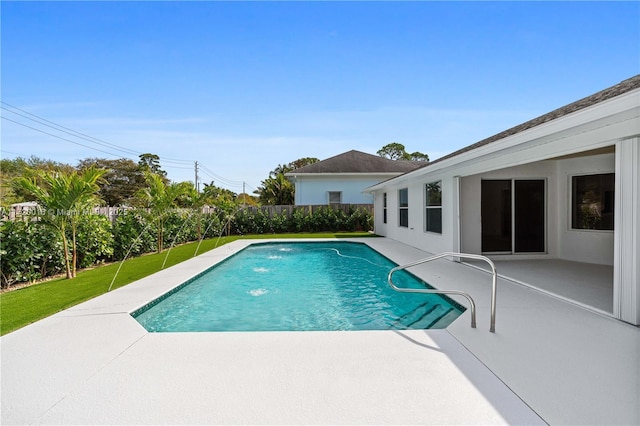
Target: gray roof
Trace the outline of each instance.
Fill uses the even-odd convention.
[[[288,175],[305,174],[348,173],[396,173],[400,174],[415,170],[428,164],[427,162],[392,160],[383,157],[362,152],[356,150],[352,150],[342,154],[299,168],[286,174]]]
[[[461,154],[513,135],[569,114],[631,91],[640,87],[640,75],[636,75],[619,83],[618,84],[555,110],[482,140],[431,162],[428,164],[432,164]]]

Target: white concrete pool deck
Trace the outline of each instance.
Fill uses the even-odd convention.
[[[413,268],[412,272],[437,287],[463,289],[474,297],[478,310],[478,329],[469,328],[469,310],[446,330],[311,332],[148,333],[128,314],[173,287],[253,242],[241,239],[4,336],[0,340],[1,424],[545,424],[640,424],[640,330],[519,285],[499,280],[496,334],[489,333],[490,276],[473,268],[445,260]],[[370,238],[361,240],[399,264],[426,257],[427,253],[385,238]]]

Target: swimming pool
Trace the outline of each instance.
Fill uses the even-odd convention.
[[[254,243],[253,244],[132,313],[133,317],[150,332],[237,331],[265,331],[368,330],[445,328],[466,309],[446,296],[430,294],[411,294],[395,292],[387,284],[387,273],[397,265],[363,243],[343,242]],[[418,288],[431,287],[408,272],[402,271],[394,276],[394,282],[403,287]]]

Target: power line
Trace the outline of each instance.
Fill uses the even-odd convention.
[[[234,181],[220,176],[205,166],[201,164],[200,165],[200,166],[203,172],[213,178],[216,179],[223,181],[228,184],[236,186],[240,186],[244,183],[240,181]]]
[[[4,110],[11,113],[22,117],[58,131],[102,146],[131,154],[136,155],[136,151],[110,143],[63,126],[19,108],[2,101],[0,101],[3,104],[23,113],[23,114],[4,107],[0,107]]]
[[[117,154],[103,150],[80,143],[42,130],[16,121],[3,116],[2,118],[9,121],[22,126],[33,130],[65,141],[74,144],[93,150],[107,154],[111,156],[118,157],[122,157],[122,154]],[[178,166],[166,165],[166,164],[162,167],[172,169],[182,169],[184,170],[191,169],[191,167]],[[4,150],[1,151],[4,152],[11,153],[11,152]],[[22,155],[17,153],[12,153],[15,155]]]
[[[1,118],[14,123],[33,130],[65,141],[90,149],[104,153],[113,156],[121,156],[121,154],[116,154],[93,147],[68,139],[62,137],[45,131],[8,118],[3,115]]]
[[[164,165],[161,167],[173,169],[192,170],[192,167],[176,166],[167,165]]]
[[[209,175],[215,183],[221,184],[223,186],[236,188],[240,188],[242,187],[242,183],[238,184],[233,184],[226,182],[225,181],[221,179],[217,179],[214,177]],[[208,175],[208,173],[204,172],[204,173]]]
[[[133,156],[140,157],[141,153],[129,148],[123,147],[94,137],[61,125],[3,101],[0,101],[4,106],[0,106],[1,109],[5,111],[69,136],[115,151],[119,151],[127,154],[127,156]],[[122,157],[122,154],[108,151],[84,144],[33,126],[8,118],[3,114],[1,118],[21,126],[38,132],[73,144],[116,157]],[[236,187],[244,187],[246,182],[236,181],[220,176],[200,163],[195,163],[200,165],[202,172],[217,181],[227,186]],[[161,159],[164,168],[186,170],[193,168],[185,164],[191,164],[193,161],[162,157]],[[2,152],[11,153],[11,151],[2,150]],[[12,153],[15,155],[22,155],[17,153]]]
[[[30,157],[24,154],[14,152],[5,150],[6,149],[0,149],[1,154],[2,153],[6,153],[16,155],[20,157],[25,158]]]
[[[257,189],[248,184],[245,184],[247,188],[248,187],[253,192],[257,191]]]
[[[219,177],[212,176],[208,174],[209,173],[203,171],[203,173],[207,175],[212,178],[214,182],[219,183],[220,183],[225,186],[230,187],[238,188],[242,187],[243,183],[230,183]]]
[[[253,191],[257,191],[257,189],[249,185],[244,181],[233,181],[220,176],[215,173],[205,166],[198,162],[199,167],[202,172],[216,181],[220,181],[227,186],[239,188],[242,187],[245,193],[247,187]]]
[[[166,162],[178,164],[190,164],[194,162],[191,160],[181,160],[164,157],[163,157],[160,159],[164,162]]]
[[[49,120],[12,105],[4,101],[0,101],[3,104],[11,108],[1,107],[3,110],[39,124],[82,140],[131,155],[140,156],[140,152],[93,137],[61,125]],[[187,160],[168,158],[162,158],[162,161],[177,164],[190,164],[192,160]],[[50,135],[49,133],[7,118],[3,116],[3,118],[28,128]],[[102,152],[98,149],[77,143],[82,146]],[[66,138],[58,138],[68,141]],[[21,112],[12,111],[14,109]]]

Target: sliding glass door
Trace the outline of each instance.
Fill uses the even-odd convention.
[[[482,253],[498,253],[502,252],[517,253],[536,253],[545,252],[545,180],[481,180],[481,235]]]

